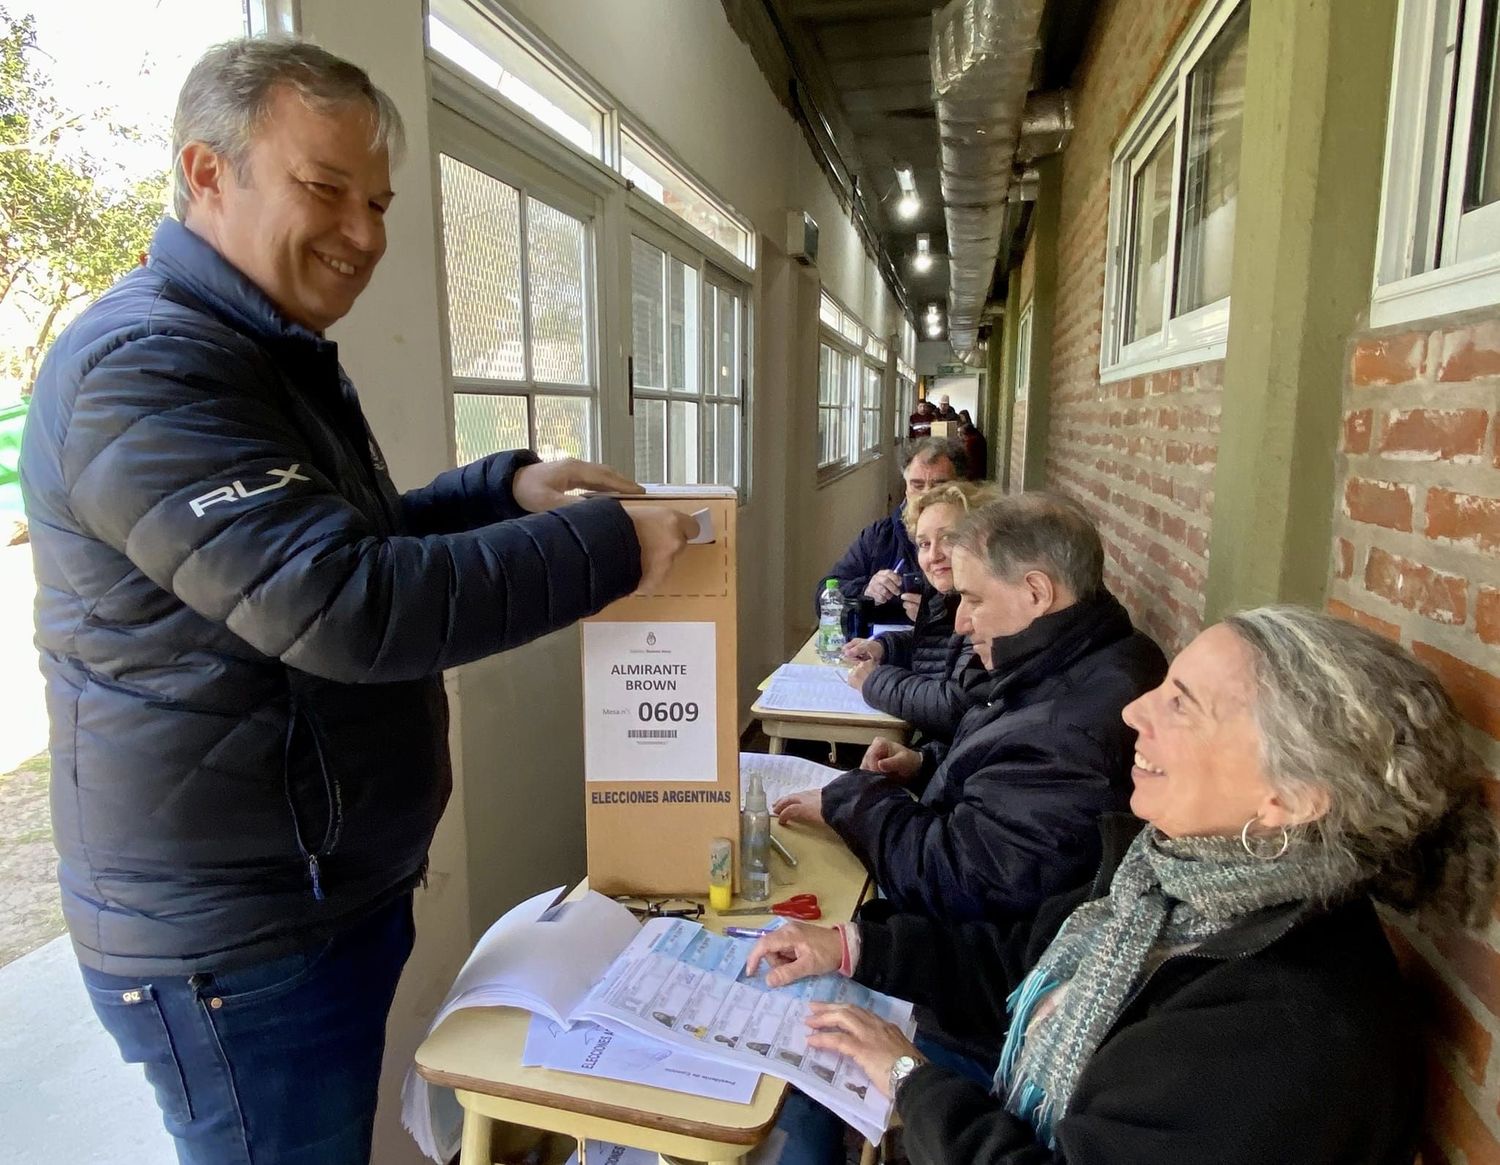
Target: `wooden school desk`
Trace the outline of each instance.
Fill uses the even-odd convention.
[[[418,1072],[430,1083],[454,1088],[464,1112],[460,1165],[493,1165],[492,1138],[497,1123],[519,1125],[574,1137],[618,1143],[693,1162],[727,1163],[738,1161],[769,1134],[788,1086],[776,1077],[763,1075],[749,1104],[715,1101],[678,1092],[520,1065],[530,1014],[513,1008],[464,1009],[449,1016],[421,1045],[415,1055]],[[777,831],[799,860],[793,871],[773,856],[773,874],[788,881],[773,886],[773,902],[803,891],[818,895],[825,922],[848,921],[863,895],[867,876],[861,864],[830,830]],[[738,916],[722,921],[751,927],[765,924],[767,916]],[[723,923],[710,911],[700,921],[715,931]]]
[[[839,742],[867,745],[877,738],[887,738],[905,744],[911,727],[899,718],[880,712],[859,714],[793,711],[763,708],[758,698],[750,713],[759,719],[770,743],[769,751],[774,754],[783,754],[785,739],[824,741],[829,744],[830,764],[836,763],[836,746]],[[816,631],[789,662],[796,664],[821,664],[816,649]]]

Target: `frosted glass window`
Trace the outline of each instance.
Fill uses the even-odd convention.
[[[463,465],[496,452],[527,448],[529,444],[526,397],[522,396],[505,396],[456,393],[454,397],[457,464]]]
[[[588,384],[586,264],[587,231],[582,221],[535,199],[527,199],[527,237],[531,339],[533,358],[532,378],[543,383],[582,385]]]
[[[523,341],[520,242],[520,195],[516,189],[447,155],[441,155],[442,215],[448,306],[450,356],[455,377],[520,381],[525,377]]]

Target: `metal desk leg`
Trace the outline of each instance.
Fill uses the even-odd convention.
[[[773,755],[780,755],[784,753],[785,741],[783,737],[775,735],[769,735],[769,752]]]
[[[493,1119],[465,1106],[459,1161],[461,1165],[493,1165],[492,1142]]]

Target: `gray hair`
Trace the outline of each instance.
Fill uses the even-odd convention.
[[[372,146],[385,148],[395,165],[405,149],[404,123],[391,97],[373,84],[365,70],[307,42],[282,38],[241,38],[213,46],[194,65],[180,91],[173,122],[173,208],[180,221],[185,217],[190,197],[180,157],[186,144],[199,140],[229,159],[242,180],[254,136],[267,114],[274,92],[281,87],[291,88],[311,109],[327,113],[356,104],[366,105],[373,117]]]
[[[1361,884],[1383,901],[1402,910],[1421,910],[1474,926],[1486,919],[1495,893],[1500,846],[1482,797],[1482,771],[1465,738],[1462,717],[1436,677],[1400,647],[1363,627],[1303,608],[1270,605],[1228,617],[1224,622],[1251,651],[1256,685],[1255,716],[1260,729],[1263,768],[1273,789],[1294,796],[1321,789],[1330,801],[1327,814],[1298,831],[1319,847],[1333,885]]]
[[[1031,570],[1040,570],[1067,587],[1078,601],[1092,600],[1103,591],[1103,545],[1097,529],[1084,507],[1062,494],[1039,490],[1001,497],[971,512],[956,534],[957,545],[986,560],[993,575],[1010,582]]]
[[[964,477],[968,469],[967,457],[962,443],[948,437],[928,436],[920,439],[909,441],[901,448],[901,467],[903,471],[915,461],[930,461],[945,458],[951,462],[958,477]]]

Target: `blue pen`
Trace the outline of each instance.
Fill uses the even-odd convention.
[[[769,928],[765,929],[734,926],[725,926],[723,933],[728,936],[739,938],[758,938],[769,932]]]
[[[906,571],[906,560],[902,556],[898,561],[892,571],[900,575]]]

